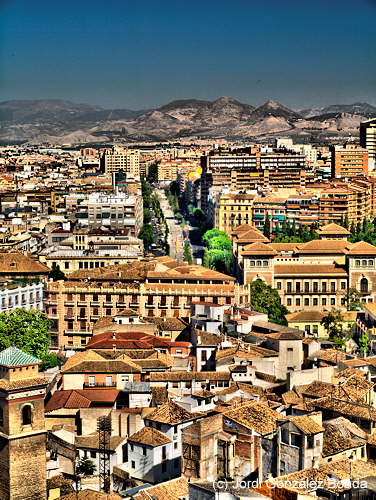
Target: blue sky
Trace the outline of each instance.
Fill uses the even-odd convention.
[[[258,106],[270,97],[288,106],[298,109],[311,106],[366,101],[376,105],[376,0],[158,0],[0,0],[0,100],[59,98],[117,108],[145,109],[183,98],[213,99],[225,95]]]

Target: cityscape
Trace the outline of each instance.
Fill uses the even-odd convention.
[[[359,500],[376,499],[376,65],[374,50],[374,1],[324,3],[218,1],[186,2],[141,0],[133,5],[128,1],[47,3],[16,0],[0,4],[4,46],[0,54],[2,72],[0,112],[0,500]]]

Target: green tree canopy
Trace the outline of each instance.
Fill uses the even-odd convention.
[[[61,271],[60,266],[53,262],[51,270],[48,276],[54,281],[62,280],[65,278],[65,274]]]
[[[139,238],[143,240],[144,246],[146,250],[153,242],[153,229],[151,225],[152,224],[144,224],[141,230],[138,235]]]
[[[224,231],[220,231],[220,230],[216,228],[206,231],[202,238],[203,243],[207,246],[209,247],[209,242],[212,238],[220,236],[229,238],[228,237],[228,235]]]
[[[352,337],[352,332],[344,329],[343,322],[343,318],[341,312],[337,310],[333,310],[326,315],[322,318],[321,323],[324,327],[328,334],[329,339],[334,342],[336,349],[343,349],[347,340]]]
[[[354,288],[349,288],[346,292],[345,297],[345,301],[347,308],[348,311],[352,311],[361,310],[363,309],[364,305],[361,301],[361,294]]]
[[[225,236],[219,235],[221,236],[215,236],[209,239],[208,245],[209,249],[214,249],[232,251],[232,245],[231,241],[226,234]]]
[[[255,280],[250,285],[250,290],[251,306],[252,310],[264,313],[266,313],[271,321],[279,324],[286,325],[287,323],[285,316],[290,311],[281,303],[281,299],[276,289],[274,289],[261,280]]]
[[[48,317],[40,311],[35,310],[18,309],[8,312],[4,312],[0,314],[0,350],[13,346],[17,347],[26,352],[37,357],[43,361],[50,343],[49,329],[50,325],[50,321]]]
[[[84,476],[93,475],[96,471],[96,466],[94,462],[90,459],[86,457],[84,457],[76,461],[76,474],[80,476]]]

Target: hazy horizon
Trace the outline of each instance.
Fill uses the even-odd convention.
[[[174,100],[187,99],[214,100],[221,96],[229,96],[243,103],[259,106],[270,98],[296,110],[312,107],[363,102],[376,105],[376,55],[375,46],[376,4],[373,0],[341,1],[310,0],[306,2],[269,0],[263,2],[240,0],[192,0],[188,3],[181,0],[142,0],[138,2],[111,0],[71,1],[53,3],[45,1],[3,0],[0,4],[1,25],[0,42],[0,100],[39,99],[60,99],[100,106],[106,109],[120,108],[137,110],[155,108]]]

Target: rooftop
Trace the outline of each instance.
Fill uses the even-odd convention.
[[[0,365],[8,367],[25,366],[36,364],[39,364],[41,361],[37,358],[17,348],[17,347],[12,346],[0,352]]]
[[[170,443],[171,441],[166,435],[156,429],[146,426],[140,430],[129,437],[128,436],[128,441],[154,447],[162,446],[162,445]]]

